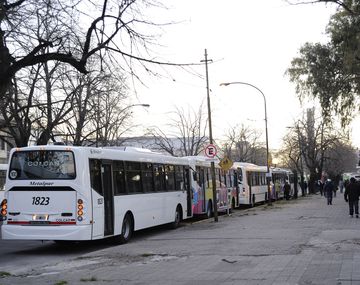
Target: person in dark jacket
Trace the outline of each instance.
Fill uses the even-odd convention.
[[[354,177],[350,177],[350,183],[346,186],[344,196],[345,201],[348,202],[349,206],[349,213],[350,217],[353,217],[354,211],[355,209],[355,214],[357,219],[359,216],[359,204],[360,186],[358,182],[357,183]]]
[[[289,200],[290,199],[290,195],[291,187],[288,181],[286,179],[284,186],[284,195],[286,200]]]
[[[327,199],[327,205],[332,205],[333,192],[335,188],[334,184],[329,178],[325,183],[323,188],[325,196]]]
[[[315,185],[318,192],[319,191],[321,195],[322,197],[323,195],[323,186],[324,186],[321,180],[317,180]]]

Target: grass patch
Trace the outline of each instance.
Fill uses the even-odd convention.
[[[64,285],[68,284],[68,282],[63,280],[57,282],[53,285]]]
[[[97,278],[92,276],[91,278],[81,278],[80,281],[85,282],[90,282],[97,281]]]
[[[141,257],[150,257],[156,255],[153,253],[145,253],[141,254]]]
[[[11,273],[3,271],[0,271],[0,278],[11,276]]]

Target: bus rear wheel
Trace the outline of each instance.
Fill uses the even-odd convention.
[[[252,208],[255,207],[255,202],[256,204],[255,199],[255,194],[252,195],[251,203],[250,207]]]
[[[123,221],[122,225],[121,234],[119,237],[119,242],[123,244],[128,242],[131,238],[133,233],[133,220],[131,215],[130,214],[126,214]]]
[[[212,203],[213,202],[209,201],[207,207],[207,209],[206,214],[208,218],[211,218],[213,216]]]
[[[178,205],[175,211],[175,216],[174,220],[170,225],[172,229],[174,229],[178,228],[182,219],[182,214],[181,207]]]

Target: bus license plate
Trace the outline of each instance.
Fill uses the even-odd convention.
[[[33,225],[46,225],[50,223],[49,221],[30,221],[29,223]]]

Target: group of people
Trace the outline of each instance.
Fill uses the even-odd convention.
[[[356,181],[355,177],[351,177],[349,182],[344,183],[345,188],[344,197],[345,201],[349,204],[349,213],[350,217],[356,216],[356,218],[359,218],[359,208],[360,186],[360,182]],[[334,194],[336,197],[336,192],[337,188],[332,180],[328,179],[321,185],[318,181],[318,185],[321,195],[325,196],[327,200],[327,205],[332,205],[332,199]],[[342,194],[342,188],[340,184],[339,186],[341,187],[340,191]]]

